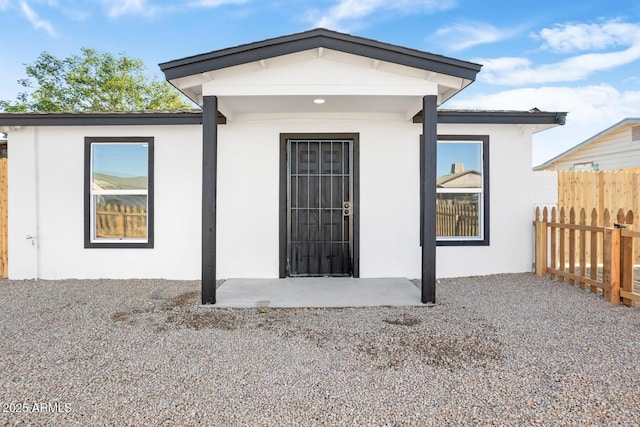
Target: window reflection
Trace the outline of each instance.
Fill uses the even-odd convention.
[[[481,237],[480,218],[483,181],[483,170],[482,145],[481,141],[439,141],[437,151],[437,185],[436,208],[436,236],[441,237],[473,237],[477,238]]]
[[[92,234],[92,241],[106,240],[119,241],[129,239],[147,240],[149,235],[148,225],[149,197],[149,176],[150,160],[148,143],[123,142],[97,142],[91,144],[92,153],[91,158]]]

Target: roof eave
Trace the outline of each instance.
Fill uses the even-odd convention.
[[[567,112],[519,111],[487,111],[465,110],[438,110],[438,123],[443,124],[447,123],[456,124],[511,124],[552,125],[565,125]],[[413,123],[422,123],[424,118],[422,110],[413,117]]]
[[[190,110],[188,111],[118,112],[37,113],[0,113],[0,126],[67,126],[120,125],[165,125],[202,124],[202,112],[198,110]],[[496,111],[438,110],[438,123],[443,124],[449,123],[456,124],[509,124],[560,125],[564,124],[566,113],[552,112],[518,112],[514,111],[504,112]],[[418,113],[413,119],[414,123],[422,123],[422,113]],[[225,124],[227,119],[218,112],[218,123]]]
[[[134,112],[129,111],[117,112],[97,112],[51,113],[0,113],[0,127],[37,126],[91,126],[114,125],[177,125],[202,124],[202,112],[198,110],[172,111]],[[226,123],[226,118],[219,113],[217,122],[222,124]]]
[[[475,80],[477,73],[481,70],[481,65],[434,54],[324,29],[315,29],[309,31],[265,40],[162,63],[160,67],[167,80],[171,80],[201,73],[217,70],[234,66],[321,47],[370,58],[449,75],[469,80]]]

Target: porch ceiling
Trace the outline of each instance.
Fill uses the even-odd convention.
[[[337,113],[394,114],[402,115],[407,120],[411,120],[414,115],[421,110],[422,100],[420,96],[350,96],[332,95],[326,96],[289,95],[285,96],[228,96],[219,98],[219,111],[231,120],[239,115],[250,114],[302,114],[306,113],[323,114]],[[314,103],[318,99],[323,99],[324,103]]]

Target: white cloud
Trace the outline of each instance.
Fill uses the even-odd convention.
[[[591,85],[573,88],[569,87],[554,87],[526,88],[503,91],[492,94],[483,94],[468,98],[453,99],[447,103],[447,108],[455,108],[474,109],[479,108],[493,110],[527,110],[536,107],[542,110],[555,111],[567,111],[583,124],[596,120],[601,120],[603,116],[608,120],[624,115],[638,114],[640,110],[640,91],[631,91],[622,93],[612,86],[607,84]]]
[[[336,29],[344,29],[346,20],[353,25],[355,20],[358,24],[360,19],[370,16],[376,12],[398,12],[404,14],[409,14],[419,12],[432,12],[449,9],[455,6],[456,0],[397,0],[393,1],[383,0],[340,0],[336,5],[325,11],[312,10],[307,12],[307,18],[317,27]]]
[[[533,164],[539,164],[549,159],[627,117],[640,117],[640,91],[631,91],[621,92],[610,84],[575,87],[555,87],[527,88],[504,91],[493,94],[482,94],[467,98],[453,98],[445,104],[444,108],[499,110],[529,110],[536,107],[544,111],[553,111],[568,112],[567,123],[562,128],[543,132],[535,136]]]
[[[616,46],[637,44],[640,30],[640,25],[625,23],[614,20],[605,23],[601,25],[597,24],[588,24],[556,25],[554,28],[541,30],[539,36],[545,43],[543,47],[556,52],[566,53],[575,51],[598,50]]]
[[[107,8],[107,13],[109,17],[114,18],[121,17],[119,16],[130,14],[144,15],[149,16],[155,14],[155,9],[147,5],[145,0],[102,0],[103,5]]]
[[[188,6],[198,8],[198,7],[207,8],[212,8],[217,7],[228,4],[243,4],[248,2],[250,0],[197,0],[189,3],[188,2]]]
[[[436,36],[441,37],[445,40],[446,49],[453,51],[460,51],[477,45],[495,42],[510,37],[519,30],[510,30],[498,29],[492,25],[476,22],[464,23],[460,23],[445,27],[436,31]]]
[[[88,11],[83,10],[68,8],[64,9],[62,12],[72,20],[82,22],[82,21],[86,21],[91,15],[92,14]]]
[[[127,15],[137,15],[149,17],[154,16],[160,13],[174,12],[179,11],[185,7],[194,8],[212,8],[221,6],[227,4],[244,4],[251,0],[184,0],[181,2],[175,2],[168,4],[157,4],[154,2],[146,0],[101,0],[106,9],[107,15],[111,18],[116,18]]]
[[[542,48],[551,49],[557,52],[579,51],[593,49],[603,49],[607,47],[626,45],[628,49],[598,53],[587,53],[570,57],[557,62],[538,66],[534,66],[529,59],[520,57],[507,57],[491,59],[475,59],[474,61],[484,64],[483,70],[478,79],[488,83],[506,85],[541,84],[556,82],[569,82],[585,79],[595,72],[606,70],[631,63],[640,59],[640,24],[623,24],[616,21],[611,21],[602,25],[566,25],[549,30],[545,29],[540,32],[546,43]]]
[[[20,3],[20,7],[23,13],[27,19],[32,25],[36,29],[41,29],[48,33],[52,37],[56,37],[57,34],[52,24],[49,22],[40,18],[36,12],[31,8],[25,0],[21,0]]]

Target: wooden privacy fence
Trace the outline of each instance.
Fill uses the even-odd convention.
[[[625,214],[620,208],[614,224],[607,209],[599,221],[597,210],[593,208],[588,221],[585,209],[580,209],[578,216],[573,208],[566,217],[564,208],[560,208],[559,215],[554,207],[550,216],[547,207],[541,213],[540,208],[536,208],[535,217],[535,264],[536,274],[541,277],[549,275],[551,279],[563,282],[567,281],[571,286],[577,283],[582,290],[588,285],[591,292],[602,290],[605,299],[614,304],[620,303],[621,298],[624,305],[631,306],[634,301],[640,301],[640,293],[634,293],[634,239],[640,238],[640,232],[631,231],[634,218],[631,210]],[[569,247],[567,259],[565,248]],[[591,248],[587,257],[587,247]]]
[[[596,207],[598,214],[598,225],[603,226],[604,211],[607,207],[610,213],[618,212],[619,208],[624,211],[631,210],[636,219],[640,218],[640,200],[638,196],[640,189],[640,168],[627,169],[610,171],[558,171],[558,209],[564,208],[567,215],[572,207],[577,214],[583,208],[587,213]],[[640,245],[634,245],[634,263],[640,264]],[[587,253],[591,249],[587,247]]]
[[[145,207],[135,206],[123,206],[108,204],[98,206],[96,214],[96,237],[101,238],[147,238],[147,213]]]
[[[616,212],[620,209],[627,210],[632,210],[637,218],[640,213],[640,200],[638,196],[640,189],[640,172],[635,168],[615,171],[558,171],[558,208],[564,207],[567,213],[572,207],[578,212],[582,208],[588,211],[595,207],[600,215],[606,207],[611,212]]]
[[[478,212],[475,204],[461,204],[457,205],[446,203],[436,203],[436,236],[478,236]]]

